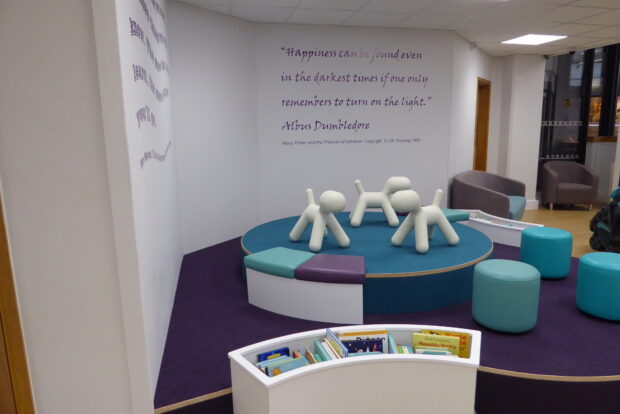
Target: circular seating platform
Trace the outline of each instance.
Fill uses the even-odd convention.
[[[350,226],[347,213],[338,213],[336,217],[351,240],[349,248],[340,248],[331,235],[326,236],[321,253],[328,254],[363,256],[366,262],[366,280],[364,286],[364,313],[402,313],[434,309],[471,300],[473,266],[491,255],[493,247],[491,240],[479,231],[457,223],[452,224],[461,241],[458,246],[450,246],[438,230],[430,243],[430,251],[425,254],[418,254],[414,247],[414,238],[411,233],[401,247],[393,247],[390,240],[396,229],[388,225],[382,213],[366,212],[361,227],[355,228]],[[307,251],[311,228],[307,228],[299,242],[290,242],[289,233],[298,219],[294,216],[265,223],[250,230],[243,237],[241,243],[245,255],[277,247]]]

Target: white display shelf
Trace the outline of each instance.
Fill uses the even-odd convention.
[[[541,227],[544,225],[514,220],[507,219],[489,214],[479,210],[461,210],[470,213],[470,220],[459,222],[482,232],[494,242],[517,247],[520,247],[521,237],[522,231],[530,227]]]
[[[268,377],[254,365],[257,354],[285,346],[303,351],[307,345],[313,351],[315,340],[324,338],[326,330],[322,329],[283,336],[251,345],[229,353],[231,368],[234,414],[289,414],[387,412],[391,413],[432,411],[444,414],[474,413],[476,375],[479,364],[481,335],[479,331],[447,327],[416,325],[362,325],[331,328],[336,332],[350,332],[376,330],[388,330],[399,344],[411,344],[412,333],[424,329],[443,330],[467,333],[471,336],[471,346],[469,358],[411,354],[387,354],[352,357],[322,362],[293,370],[274,377]]]

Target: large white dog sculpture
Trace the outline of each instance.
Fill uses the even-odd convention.
[[[382,192],[366,192],[363,187],[359,179],[354,182],[358,195],[358,200],[350,218],[350,223],[352,227],[359,227],[362,221],[366,208],[382,208],[383,211],[390,226],[395,227],[399,226],[399,221],[395,211],[390,203],[390,195],[398,191],[411,189],[411,181],[406,177],[391,177],[387,179]]]
[[[411,231],[415,228],[415,239],[416,249],[418,253],[426,253],[429,249],[429,233],[432,235],[435,225],[439,228],[449,245],[457,245],[459,242],[459,237],[439,207],[443,194],[443,190],[438,189],[435,193],[432,205],[421,207],[419,194],[412,190],[397,191],[391,198],[391,202],[394,209],[400,213],[409,213],[403,222],[391,238],[392,245],[400,246]]]
[[[344,195],[338,192],[329,190],[322,193],[319,199],[318,206],[315,201],[312,189],[306,189],[307,205],[289,235],[291,241],[299,241],[308,224],[313,224],[309,245],[309,249],[315,253],[321,250],[324,237],[327,233],[326,228],[330,230],[340,247],[349,247],[350,240],[333,214],[344,210],[346,203]]]

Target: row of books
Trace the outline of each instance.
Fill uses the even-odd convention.
[[[275,376],[294,369],[308,365],[336,359],[368,355],[388,353],[393,354],[422,354],[439,355],[468,358],[471,344],[470,335],[460,332],[429,330],[422,330],[418,332],[412,332],[411,344],[397,344],[392,334],[385,330],[380,330],[336,333],[328,328],[325,337],[314,340],[312,346],[306,346],[304,350],[294,349],[283,347],[265,352],[257,355],[256,366],[268,376]]]

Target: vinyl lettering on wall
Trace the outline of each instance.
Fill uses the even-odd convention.
[[[168,98],[170,90],[165,85],[169,84],[169,67],[166,60],[167,52],[167,39],[165,33],[165,20],[164,10],[156,0],[135,0],[134,15],[128,16],[128,41],[134,51],[130,55],[133,61],[130,67],[135,90],[129,95],[134,97],[128,100],[128,104],[136,108],[134,114],[138,129],[130,136],[133,148],[132,152],[137,159],[140,170],[144,169],[151,161],[166,162],[169,151],[172,145],[170,120],[168,115],[170,111]],[[160,130],[158,121],[163,119],[163,126]],[[143,129],[146,125],[154,129]],[[150,38],[156,39],[153,43]],[[144,28],[150,28],[150,32]]]
[[[430,91],[431,75],[425,68],[425,55],[421,50],[395,47],[370,47],[362,46],[349,48],[335,48],[280,46],[280,56],[286,62],[285,69],[278,72],[278,82],[282,91],[278,104],[281,109],[281,119],[278,127],[285,135],[280,143],[285,146],[298,146],[330,144],[413,144],[421,142],[423,138],[408,131],[399,134],[389,133],[375,122],[378,113],[391,113],[386,116],[408,117],[412,112],[425,111],[434,101]]]

